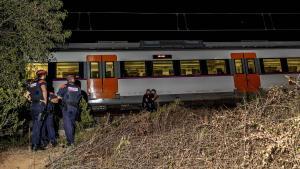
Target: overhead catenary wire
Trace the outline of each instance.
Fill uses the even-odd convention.
[[[186,30],[181,29],[177,28],[180,30],[172,29],[95,29],[91,30],[87,29],[82,29],[78,30],[76,29],[72,30],[71,28],[71,31],[84,32],[123,32],[256,32],[267,31],[264,29],[198,29],[190,30],[192,29]],[[300,27],[299,29],[278,29],[272,31],[300,31]]]
[[[77,27],[76,29],[77,31],[80,30],[80,19],[81,13],[79,12],[78,14]],[[74,30],[73,29],[73,31],[74,31]]]
[[[180,31],[179,24],[179,16],[178,15],[180,14],[176,14],[176,21],[177,31]]]
[[[300,27],[290,28],[280,28],[275,24],[273,20],[272,15],[300,15],[300,13],[223,13],[189,13],[187,12],[183,13],[179,12],[177,13],[169,12],[165,13],[161,12],[126,12],[118,11],[104,12],[88,11],[83,12],[69,12],[69,14],[78,14],[77,21],[77,25],[76,29],[71,29],[71,31],[84,32],[92,31],[95,32],[151,32],[208,32],[248,32],[271,31],[300,31]],[[91,18],[93,14],[109,14],[107,17],[111,14],[111,15],[116,14],[120,15],[124,14],[137,15],[175,15],[176,19],[176,28],[160,29],[162,28],[154,29],[146,29],[148,28],[142,29],[125,29],[121,27],[116,29],[112,28],[113,29],[99,28],[94,28],[92,23]],[[192,22],[192,20],[188,20],[188,16],[192,16],[193,15],[218,15],[216,16],[223,15],[255,15],[262,18],[261,28],[225,28],[220,26],[220,30],[219,28],[208,29],[210,28],[202,29],[195,29],[189,25],[189,22]],[[81,22],[81,14],[87,14],[88,18],[88,23],[89,29],[85,28],[82,29],[80,24]],[[270,23],[266,23],[266,16],[268,16]],[[181,20],[181,15],[183,16],[183,20]],[[185,26],[180,28],[180,25]],[[169,20],[165,22],[170,22]]]
[[[268,14],[271,22],[272,29],[275,30],[276,30],[273,20],[272,15],[270,13]]]
[[[188,30],[189,30],[188,25],[186,14],[184,13],[183,15],[184,17],[185,29]]]
[[[89,25],[89,29],[92,30],[91,20],[90,17],[90,13],[88,13],[88,19]]]
[[[100,14],[130,14],[149,15],[185,15],[183,14],[190,15],[243,15],[259,15],[263,14],[280,15],[300,15],[300,12],[296,12],[280,13],[265,13],[257,12],[253,13],[247,12],[249,13],[237,12],[134,12],[128,11],[130,12],[118,11],[101,11],[103,12],[95,11],[70,11],[69,14],[83,13]]]
[[[267,29],[265,18],[263,13],[261,13],[262,19],[263,19],[264,29],[267,30],[268,28]]]

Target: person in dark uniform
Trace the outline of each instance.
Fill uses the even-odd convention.
[[[58,103],[58,99],[56,95],[55,96],[53,87],[51,87],[47,90],[49,91],[48,96],[48,102],[46,114],[43,122],[41,135],[42,145],[46,145],[50,142],[52,146],[53,147],[55,147],[57,145],[55,129],[54,128],[54,120],[55,104]]]
[[[142,104],[142,108],[147,111],[151,111],[151,93],[150,89],[147,89],[144,95],[143,94]]]
[[[65,133],[67,141],[67,146],[70,146],[74,145],[75,125],[75,121],[77,116],[79,112],[79,104],[81,97],[81,90],[79,86],[75,84],[75,76],[73,75],[68,75],[67,78],[67,84],[63,85],[59,90],[57,94],[58,98],[62,100],[63,107],[62,108],[63,120]]]
[[[40,149],[44,149],[41,145],[41,130],[43,119],[44,110],[45,110],[47,103],[47,85],[45,80],[47,72],[48,71],[42,70],[38,70],[36,73],[37,77],[33,82],[29,84],[28,89],[28,90],[25,96],[31,103],[31,104],[30,108],[33,122],[32,131],[32,151],[36,151]]]
[[[157,107],[157,102],[156,102],[159,97],[155,89],[152,89],[151,92],[150,96],[151,100],[151,112],[156,111],[158,106]]]

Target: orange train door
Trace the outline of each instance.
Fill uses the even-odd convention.
[[[234,65],[235,69],[234,78],[235,88],[236,88],[238,92],[245,93],[256,93],[259,91],[260,85],[260,77],[257,71],[257,66],[255,61],[256,55],[255,53],[231,53],[231,57],[234,61]]]
[[[117,56],[115,55],[88,55],[87,57],[87,61],[89,65],[89,77],[87,81],[87,85],[88,91],[92,99],[96,99],[103,98],[108,99],[115,98],[116,94],[118,90],[118,84],[115,71],[115,64],[117,60]]]

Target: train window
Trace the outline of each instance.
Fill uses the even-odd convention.
[[[122,63],[124,63],[124,75],[122,76],[127,77],[142,77],[146,76],[146,69],[145,62],[143,61],[127,61]]]
[[[173,66],[173,62],[169,60],[163,60],[165,61],[159,60],[161,61],[153,61],[153,76],[157,77],[160,76],[173,76],[174,74]]]
[[[279,58],[277,59],[263,59],[264,71],[266,73],[278,73],[282,72],[282,68],[281,63]]]
[[[79,63],[57,63],[56,68],[56,78],[66,78],[66,76],[71,74],[75,75],[79,75]]]
[[[208,75],[209,74],[219,74],[217,75],[227,74],[226,63],[226,61],[224,60],[207,60]]]
[[[48,73],[48,63],[28,63],[26,66],[26,78],[29,79],[34,79],[36,76],[36,71],[39,70],[46,70]]]
[[[111,78],[115,77],[114,68],[114,62],[105,62],[105,77],[107,78]]]
[[[295,72],[299,73],[300,71],[300,58],[287,58],[288,70],[289,73],[297,73]]]
[[[181,71],[180,74],[184,76],[195,75],[199,75],[200,73],[200,62],[197,60],[183,60],[181,61],[180,62],[180,67]]]
[[[234,60],[235,68],[235,73],[238,74],[243,74],[244,73],[243,68],[243,66],[242,59],[236,59]]]
[[[100,78],[100,75],[99,72],[100,74],[99,69],[99,62],[91,62],[90,65],[90,78]]]
[[[256,68],[254,59],[249,59],[247,60],[248,72],[249,74],[253,74],[256,73]]]

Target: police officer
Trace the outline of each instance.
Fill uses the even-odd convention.
[[[47,103],[47,85],[45,80],[47,72],[48,71],[42,70],[38,70],[36,73],[37,77],[33,82],[29,84],[27,93],[27,97],[30,102],[31,100],[31,106],[30,108],[33,122],[32,133],[32,149],[33,151],[37,151],[39,149],[43,149],[43,148],[40,143],[40,138],[41,130],[43,119],[43,113],[46,107]]]
[[[81,90],[79,86],[75,84],[75,76],[73,75],[68,75],[67,78],[67,84],[63,85],[59,90],[57,94],[58,98],[62,100],[63,105],[62,109],[64,128],[67,141],[67,146],[71,146],[74,145],[75,125],[75,121],[77,116],[79,112],[79,104],[81,97]]]
[[[48,96],[48,103],[46,111],[45,119],[44,120],[41,134],[42,140],[42,144],[45,145],[46,145],[50,142],[53,148],[54,147],[57,145],[57,144],[54,126],[54,114],[55,104],[58,103],[58,99],[56,95],[55,96],[53,87],[51,87],[47,90],[49,91]]]

